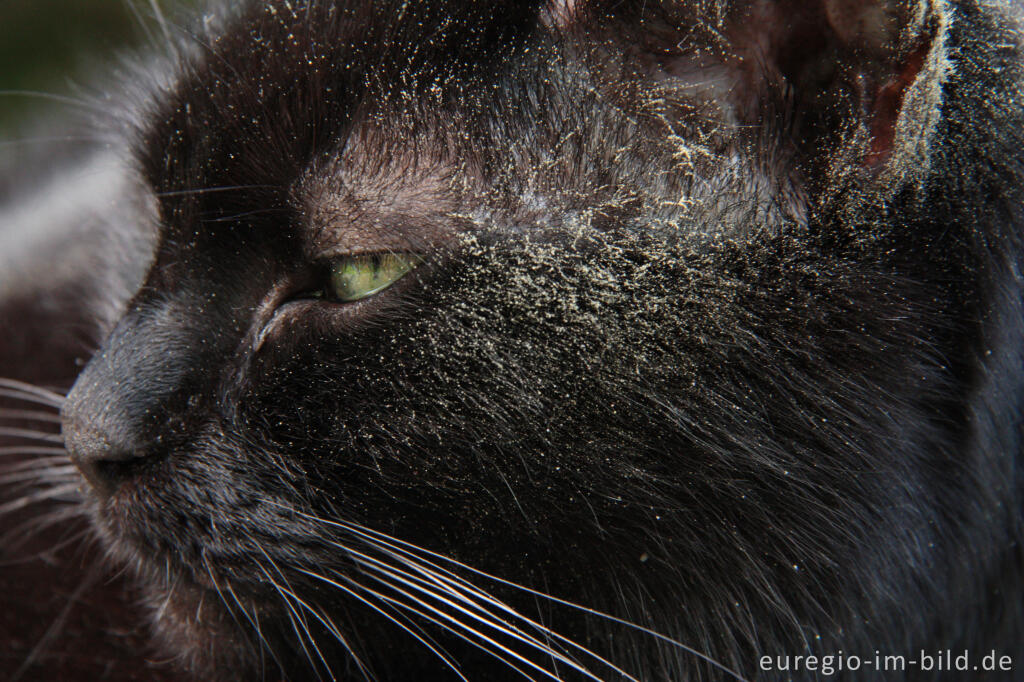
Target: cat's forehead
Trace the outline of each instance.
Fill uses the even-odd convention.
[[[475,211],[511,224],[558,222],[576,213],[622,216],[656,204],[657,220],[672,222],[683,207],[704,206],[721,194],[723,183],[740,183],[736,153],[705,130],[699,144],[687,145],[684,129],[724,126],[722,59],[694,46],[709,39],[713,19],[684,4],[672,10],[671,19],[687,29],[669,51],[675,71],[668,73],[651,50],[613,35],[614,13],[577,19],[575,4],[540,2],[279,2],[249,4],[193,53],[178,82],[144,127],[140,154],[143,172],[161,199],[165,222],[176,227],[220,225],[242,215],[249,221],[271,219],[300,233],[310,249],[391,246],[373,240],[401,233],[431,242],[452,229],[451,216]],[[642,28],[657,33],[664,25],[653,20]],[[639,68],[652,78],[632,76]],[[650,92],[632,91],[643,82]],[[683,52],[699,57],[678,60]]]
[[[440,3],[372,2],[297,3],[286,1],[251,4],[192,52],[171,91],[144,123],[140,151],[143,171],[159,192],[195,189],[198,182],[205,186],[256,185],[287,187],[327,154],[337,154],[364,119],[374,116],[375,126],[401,127],[404,123],[390,116],[396,108],[408,113],[434,99],[437,91],[484,80],[530,32],[535,22],[534,10],[519,3],[466,3],[458,9]],[[409,137],[391,129],[391,138]]]
[[[428,139],[395,139],[390,131],[361,121],[347,132],[343,142],[310,163],[291,187],[288,198],[298,215],[297,227],[308,251],[318,253],[337,251],[393,250],[434,246],[452,236],[451,215],[459,210],[459,197],[468,177],[466,161],[459,163]]]

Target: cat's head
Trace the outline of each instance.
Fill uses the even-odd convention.
[[[573,665],[612,680],[618,666],[641,679],[660,679],[706,663],[689,651],[593,612],[652,628],[746,670],[764,641],[800,642],[810,631],[832,642],[856,616],[884,620],[885,595],[913,592],[913,566],[927,560],[930,503],[917,495],[946,430],[933,416],[957,379],[946,360],[960,299],[931,278],[948,254],[919,249],[935,232],[909,198],[902,213],[891,208],[924,179],[942,75],[945,15],[930,2],[289,2],[250,3],[217,19],[184,53],[176,78],[147,106],[137,139],[138,165],[159,206],[159,243],[146,281],[76,384],[64,412],[68,450],[91,484],[95,525],[115,556],[135,567],[164,639],[196,669],[225,671],[276,659],[296,677],[365,667],[386,679],[409,679],[407,670],[463,670],[473,680],[547,669],[573,680]],[[825,606],[824,595],[846,595],[853,584],[861,596]],[[607,662],[553,635],[568,636]]]

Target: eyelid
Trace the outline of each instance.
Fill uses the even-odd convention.
[[[327,252],[314,259],[317,264],[328,267],[342,260],[374,257],[393,256],[401,256],[413,258],[422,263],[426,258],[425,254],[413,249],[391,248],[371,248],[373,249],[341,250],[337,252]]]
[[[329,263],[344,258],[354,258],[378,255],[415,255],[421,257],[435,248],[432,244],[412,241],[388,240],[378,241],[374,240],[351,246],[339,245],[326,245],[308,254],[309,258],[316,263]]]
[[[331,337],[382,324],[388,324],[400,314],[417,315],[415,301],[418,297],[415,293],[447,259],[443,253],[409,252],[417,257],[419,265],[385,291],[354,302],[340,303],[309,295],[315,281],[323,282],[329,271],[327,267],[337,258],[371,255],[374,251],[346,252],[334,256],[317,258],[311,266],[320,271],[319,276],[307,269],[305,276],[297,276],[288,284],[284,284],[267,302],[266,314],[256,333],[257,350],[267,342],[276,343],[286,334],[290,336],[299,333]]]

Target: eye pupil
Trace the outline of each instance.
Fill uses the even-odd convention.
[[[369,254],[348,256],[339,259],[332,264],[329,292],[329,297],[340,302],[353,302],[369,297],[386,289],[398,281],[419,264],[420,260],[415,256],[407,254]]]

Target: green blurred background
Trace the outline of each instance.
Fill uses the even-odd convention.
[[[119,49],[141,46],[148,40],[147,31],[158,32],[150,0],[0,0],[0,91],[35,91],[62,94],[74,94],[74,85],[94,83],[103,62],[113,58]],[[52,102],[23,95],[1,94],[0,99],[0,135],[26,123],[35,113],[54,106]],[[172,15],[177,15],[183,3],[179,0],[159,0]]]

